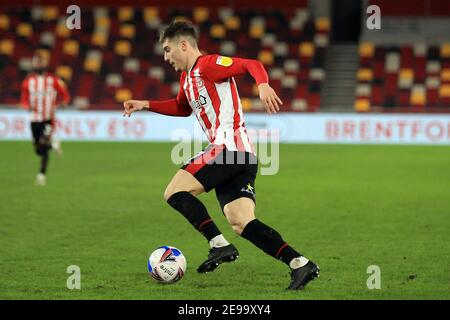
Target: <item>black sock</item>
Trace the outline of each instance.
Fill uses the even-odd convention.
[[[47,169],[49,157],[49,149],[47,146],[43,146],[40,153],[41,160],[40,167],[40,173],[45,175]]]
[[[241,235],[241,236],[249,241],[269,255],[277,259],[281,260],[289,266],[290,262],[295,258],[302,255],[296,251],[291,247],[284,241],[279,233],[275,230],[256,219],[254,219],[246,225]]]
[[[188,192],[182,191],[183,192],[178,192],[172,195],[167,201],[171,206],[182,214],[199,232],[203,234],[208,241],[209,241],[216,236],[220,235],[221,233],[209,215],[206,208],[199,199],[194,196]]]

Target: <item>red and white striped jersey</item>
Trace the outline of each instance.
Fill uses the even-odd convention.
[[[48,120],[53,120],[58,101],[62,101],[67,104],[70,100],[70,96],[64,82],[56,76],[50,73],[39,74],[33,73],[26,77],[22,84],[21,101],[22,106],[30,111],[30,122],[42,122]]]
[[[150,101],[148,110],[168,115],[187,116],[193,112],[211,144],[220,145],[225,145],[229,151],[244,151],[254,153],[254,148],[246,131],[242,107],[234,77],[249,72],[258,84],[268,82],[268,76],[262,64],[256,60],[226,57],[218,55],[205,55],[199,57],[193,67],[189,71],[181,73],[180,82],[180,90],[176,99],[164,101]]]

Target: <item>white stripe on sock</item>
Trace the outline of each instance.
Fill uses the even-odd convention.
[[[308,259],[302,256],[295,258],[291,260],[290,265],[289,263],[290,268],[295,269],[305,266],[309,261]]]
[[[222,234],[219,235],[211,239],[209,242],[211,248],[216,247],[222,247],[226,246],[230,244],[224,237]]]

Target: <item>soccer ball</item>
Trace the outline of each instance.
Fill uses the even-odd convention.
[[[148,270],[153,279],[161,283],[172,283],[176,282],[181,279],[184,275],[186,271],[186,259],[182,252],[178,249],[174,247],[168,246],[162,246],[153,251],[150,256],[148,260]]]

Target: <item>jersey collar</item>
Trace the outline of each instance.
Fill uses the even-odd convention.
[[[194,68],[201,57],[203,57],[203,55],[201,55],[198,57],[197,58],[193,65],[189,70],[188,74],[190,74]]]

